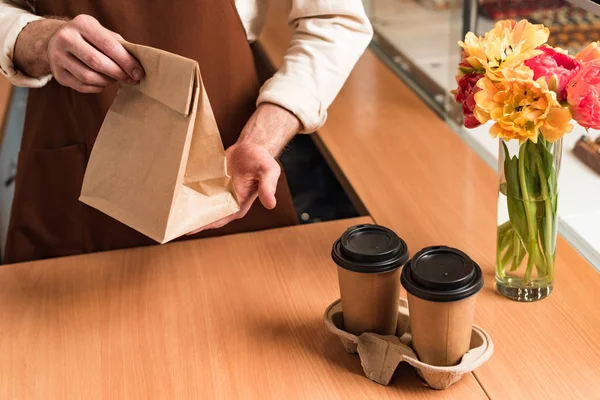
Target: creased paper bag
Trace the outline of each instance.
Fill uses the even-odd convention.
[[[122,86],[108,112],[95,142],[85,174],[80,200],[155,240],[164,243],[238,211],[239,207],[231,180],[227,173],[223,146],[210,104],[203,85],[197,62],[165,51],[124,42],[127,50],[138,59],[145,71],[145,78],[136,86]]]

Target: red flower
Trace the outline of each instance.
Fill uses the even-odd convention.
[[[566,90],[569,83],[573,77],[579,70],[581,65],[578,61],[566,54],[561,53],[548,46],[541,46],[537,48],[543,52],[543,53],[532,58],[524,62],[526,66],[533,70],[534,74],[534,81],[543,76],[551,89],[556,92],[558,101],[564,101],[567,96]]]
[[[457,76],[458,88],[453,92],[456,101],[461,103],[464,116],[464,126],[471,129],[481,125],[481,124],[474,116],[473,111],[476,105],[474,97],[475,93],[481,90],[477,85],[477,82],[484,76],[483,74],[471,73],[472,74],[467,74],[461,77]]]
[[[587,129],[600,129],[600,58],[583,64],[580,70],[574,77],[569,84],[567,89],[569,105],[575,119],[579,124]]]

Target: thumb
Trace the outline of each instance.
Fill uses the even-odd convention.
[[[281,173],[281,169],[279,165],[273,159],[273,162],[262,174],[260,178],[259,185],[259,191],[258,195],[261,202],[264,207],[269,210],[275,208],[276,204],[276,200],[275,196],[277,184]]]

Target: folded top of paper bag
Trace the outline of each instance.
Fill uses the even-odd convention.
[[[187,116],[191,111],[195,74],[199,68],[197,62],[193,60],[157,49],[128,43],[124,43],[125,48],[140,61],[145,71],[145,78],[136,86],[126,87],[130,90],[137,90],[169,107],[175,111]]]

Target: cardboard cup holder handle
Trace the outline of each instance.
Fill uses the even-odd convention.
[[[354,335],[343,330],[343,318],[341,301],[339,298],[327,308],[324,315],[324,321],[327,329],[339,337],[346,351],[350,353],[358,353],[366,377],[383,385],[388,385],[398,365],[402,362],[406,362],[416,369],[419,374],[431,388],[440,390],[445,389],[460,380],[462,376],[476,369],[488,360],[492,355],[494,346],[490,336],[480,327],[473,325],[470,349],[463,357],[459,365],[444,367],[430,365],[419,361],[414,351],[410,346],[412,339],[410,333],[408,307],[406,299],[400,299],[397,336],[384,336],[372,333],[364,333],[359,336]]]

